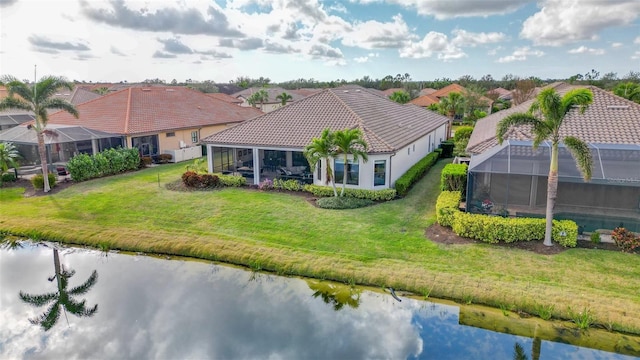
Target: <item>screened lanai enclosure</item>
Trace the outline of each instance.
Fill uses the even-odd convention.
[[[47,154],[47,162],[52,165],[55,163],[66,163],[74,156],[81,153],[94,154],[107,149],[112,148],[122,147],[124,144],[123,136],[94,130],[79,126],[75,126],[48,124],[45,131],[44,136]],[[0,142],[10,142],[14,144],[18,150],[21,156],[19,160],[21,167],[36,166],[40,164],[40,160],[38,152],[36,132],[28,126],[20,125],[0,132]]]
[[[589,144],[593,159],[592,179],[589,183],[584,181],[568,149],[561,145],[559,149],[559,182],[554,219],[573,219],[582,231],[593,231],[599,229],[612,229],[620,225],[632,231],[640,232],[640,145],[604,144]],[[532,216],[543,217],[546,209],[547,179],[550,163],[550,143],[542,143],[535,151],[531,142],[510,140],[471,159],[467,188],[466,205],[467,211],[474,213],[483,213],[507,216]]]

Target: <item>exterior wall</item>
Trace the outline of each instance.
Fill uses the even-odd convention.
[[[395,155],[391,157],[391,175],[390,188],[394,185],[396,180],[401,176],[416,163],[428,154],[436,149],[445,138],[446,124],[444,124],[434,131],[417,140],[408,146],[401,149]]]
[[[277,109],[283,106],[280,102],[276,102],[278,103],[265,103],[261,106],[260,104],[256,104],[256,108],[257,108],[266,113]],[[252,107],[252,106],[245,98],[241,97],[238,98],[243,101],[239,106],[246,107]]]
[[[159,133],[159,143],[160,153],[162,153],[166,150],[170,150],[181,149],[181,140],[185,147],[197,146],[200,139],[216,133],[227,128],[227,125],[214,125],[205,127],[171,131]],[[194,143],[191,136],[192,131],[198,131],[198,140]],[[167,137],[167,133],[174,133],[176,136]]]

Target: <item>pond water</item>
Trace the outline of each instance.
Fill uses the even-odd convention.
[[[427,302],[400,296],[399,301],[381,289],[375,291],[322,281],[280,277],[204,262],[162,259],[141,255],[129,255],[62,247],[54,252],[53,245],[22,242],[21,247],[0,249],[0,358],[55,359],[179,359],[183,358],[202,359],[479,359],[632,359],[640,345],[637,338],[617,334],[605,348],[619,349],[623,354],[497,332],[473,326],[461,325],[462,317],[473,318],[467,306]]]

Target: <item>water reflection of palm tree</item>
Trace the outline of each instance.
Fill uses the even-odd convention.
[[[68,281],[76,272],[73,270],[68,270],[61,267],[57,249],[54,249],[54,261],[55,275],[47,280],[52,281],[57,278],[58,293],[55,292],[41,295],[31,295],[20,291],[19,296],[25,302],[34,306],[39,307],[52,303],[46,312],[37,317],[29,320],[32,324],[41,326],[46,331],[52,328],[60,317],[60,308],[79,317],[91,317],[97,312],[98,308],[97,304],[91,308],[87,308],[84,299],[79,302],[71,297],[87,293],[95,284],[98,278],[97,271],[94,270],[90,277],[81,285],[67,291]]]
[[[541,344],[541,338],[534,336],[532,346],[532,360],[539,360],[540,356]],[[529,360],[529,359],[524,350],[524,349],[520,343],[516,342],[514,348],[514,352],[513,359],[516,360]]]
[[[312,296],[315,298],[321,297],[324,302],[333,306],[335,311],[339,311],[346,305],[352,308],[358,308],[360,301],[360,297],[362,290],[354,287],[345,285],[325,282],[308,281],[308,286],[315,291]]]

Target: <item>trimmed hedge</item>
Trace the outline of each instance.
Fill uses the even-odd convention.
[[[365,207],[374,204],[373,200],[345,197],[336,197],[335,196],[331,197],[321,198],[316,201],[316,205],[321,208],[326,209],[353,209]]]
[[[248,183],[246,183],[246,179],[242,176],[238,175],[230,175],[216,174],[214,175],[218,176],[220,186],[229,187],[239,187],[244,186]]]
[[[442,150],[442,155],[440,155],[444,158],[449,158],[453,157],[453,153],[454,147],[455,146],[454,142],[450,140],[445,140],[447,141],[443,141],[440,143],[440,147]]]
[[[458,191],[464,194],[465,192],[467,180],[467,172],[468,166],[465,164],[447,164],[443,169],[441,175],[441,187],[440,185],[442,191]]]
[[[374,201],[389,201],[394,199],[397,194],[396,190],[392,189],[375,190],[359,189],[352,189],[346,188],[344,196],[347,197],[361,199],[366,199]],[[312,194],[317,197],[334,197],[333,188],[328,186],[322,186],[310,184],[305,184],[303,190]],[[338,193],[342,190],[338,189]]]
[[[461,197],[461,191],[443,191],[438,197],[436,204],[436,218],[438,223],[443,226],[451,227],[453,223],[455,213],[459,212],[458,208]]]
[[[439,152],[434,151],[426,156],[414,165],[404,174],[400,178],[396,180],[395,185],[395,189],[399,196],[405,196],[408,192],[412,185],[422,178],[427,171],[434,165],[440,156]]]
[[[114,149],[112,148],[96,154],[92,156],[85,154],[79,154],[70,159],[67,165],[67,168],[73,180],[78,182],[88,180],[94,178],[116,174],[131,170],[135,170],[139,168],[140,160],[138,148],[127,149],[121,148]]]
[[[509,218],[479,214],[473,214],[458,211],[458,204],[461,196],[459,192],[444,191],[439,195],[436,205],[436,215],[438,223],[443,226],[450,226],[457,235],[490,243],[523,241],[538,240],[544,239],[546,222],[544,218]],[[578,226],[573,220],[553,220],[552,240],[566,247],[573,247],[577,246]]]
[[[462,126],[455,130],[455,131],[453,139],[454,139],[454,143],[456,143],[464,139],[469,139],[474,129],[472,126]]]
[[[44,178],[42,174],[37,174],[30,179],[31,183],[35,190],[42,190],[44,187]],[[48,173],[49,186],[52,188],[56,186],[56,180],[57,180],[56,176],[52,173]]]

